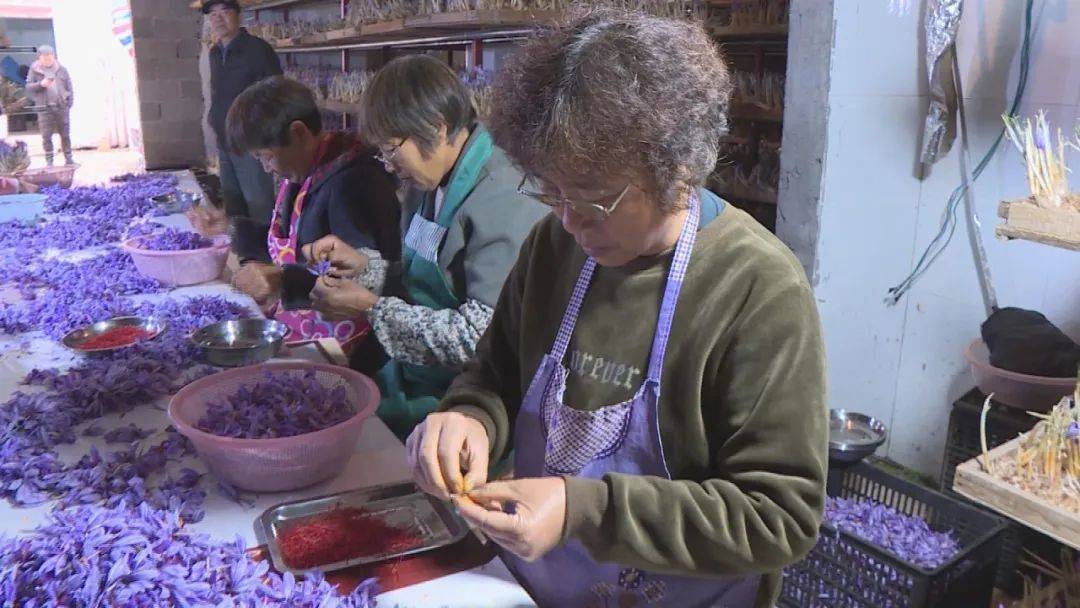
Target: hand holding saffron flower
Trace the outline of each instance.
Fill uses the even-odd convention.
[[[308,267],[309,272],[317,277],[321,277],[329,274],[332,269],[332,263],[328,260],[324,259],[313,264]]]
[[[313,310],[318,311],[325,320],[335,322],[356,319],[372,309],[378,301],[378,296],[350,279],[326,275],[319,278],[310,294]]]
[[[228,231],[229,221],[224,211],[204,205],[200,205],[189,210],[185,214],[196,231],[205,236],[212,236],[224,234]]]
[[[282,287],[282,269],[272,264],[250,262],[243,265],[234,275],[232,281],[233,287],[251,297],[263,310],[279,300]]]
[[[312,243],[302,246],[303,257],[311,263],[329,262],[331,268],[326,272],[320,273],[321,276],[327,274],[338,277],[352,278],[360,275],[366,271],[368,266],[368,257],[352,247],[335,235],[329,235]]]

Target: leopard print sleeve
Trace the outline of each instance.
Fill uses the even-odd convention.
[[[376,305],[369,313],[369,319],[380,342],[388,355],[395,360],[416,365],[429,366],[436,365],[459,370],[474,355],[477,343],[491,321],[494,310],[479,301],[469,300],[458,309],[436,310],[422,306],[411,305],[398,298],[385,297],[380,299]]]
[[[364,272],[357,276],[355,280],[362,286],[376,294],[381,294],[385,287],[390,262],[382,258],[380,251],[372,249],[362,248],[358,251],[368,257],[368,267]]]

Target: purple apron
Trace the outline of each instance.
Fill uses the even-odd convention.
[[[562,403],[569,370],[562,364],[597,262],[590,257],[582,269],[551,352],[545,355],[528,389],[518,415],[514,440],[516,478],[574,475],[597,480],[609,472],[671,478],[664,456],[659,427],[658,408],[661,374],[676,305],[696,237],[699,220],[699,205],[696,193],[690,199],[690,212],[681,232],[667,280],[653,342],[646,379],[631,401],[607,406],[591,412],[576,410]],[[701,578],[654,574],[618,564],[595,562],[578,540],[571,539],[531,564],[503,550],[503,559],[541,607],[593,607],[666,606],[682,608],[709,607],[743,608],[754,604],[759,584],[759,575],[736,578]]]

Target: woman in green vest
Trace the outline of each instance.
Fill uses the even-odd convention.
[[[379,157],[406,185],[403,204],[404,253],[400,264],[388,264],[373,250],[355,250],[332,235],[305,247],[306,259],[330,261],[332,269],[320,279],[311,295],[314,306],[326,320],[348,319],[365,313],[389,362],[376,374],[383,396],[378,414],[399,437],[405,438],[416,424],[433,411],[452,380],[473,355],[478,340],[487,328],[504,282],[528,233],[547,209],[518,191],[522,177],[478,121],[468,89],[448,65],[432,57],[416,55],[398,58],[381,69],[366,88],[361,103],[362,139],[380,150]]]

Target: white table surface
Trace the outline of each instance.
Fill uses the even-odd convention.
[[[204,519],[190,527],[225,540],[241,535],[251,547],[256,545],[254,521],[264,510],[282,502],[410,479],[403,445],[378,418],[373,417],[365,423],[356,451],[343,473],[331,480],[299,491],[250,495],[253,506],[238,504],[222,495],[211,475],[204,479],[203,488],[207,493]],[[513,608],[536,606],[497,557],[488,565],[384,594],[379,597],[379,606]],[[78,358],[55,342],[42,336],[24,335],[20,336],[0,336],[0,401],[5,400],[18,388],[18,382],[33,368],[63,368]],[[97,421],[105,429],[133,423],[143,428],[163,430],[168,424],[165,399],[155,404],[140,406],[122,418],[111,414]],[[20,534],[39,524],[51,508],[51,503],[30,509],[16,508],[6,501],[0,501],[0,534]],[[253,306],[251,300],[219,282],[173,290],[168,296],[219,295]],[[75,460],[93,445],[106,450],[117,446],[106,446],[101,438],[80,437],[77,443],[57,448],[61,458]],[[313,345],[284,351],[286,359],[326,360]],[[198,192],[198,186],[190,172],[177,172],[182,189]],[[154,221],[180,228],[191,228],[185,217],[179,214]],[[207,470],[197,459],[191,458],[174,466],[186,466],[202,472]],[[13,293],[0,291],[0,301],[11,301]]]

